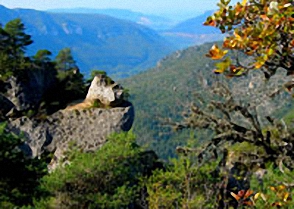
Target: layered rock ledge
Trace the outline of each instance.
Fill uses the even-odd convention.
[[[99,149],[106,141],[108,136],[115,132],[128,131],[131,129],[134,119],[134,106],[129,102],[124,100],[124,95],[123,88],[118,84],[111,80],[105,75],[98,75],[93,79],[87,95],[84,101],[70,105],[66,108],[58,111],[41,119],[31,118],[24,116],[17,118],[9,118],[7,125],[7,131],[12,132],[18,135],[23,135],[26,141],[22,148],[28,156],[35,157],[39,156],[44,152],[53,152],[55,161],[57,161],[62,158],[64,153],[68,148],[70,144],[75,144],[84,151],[93,151]]]

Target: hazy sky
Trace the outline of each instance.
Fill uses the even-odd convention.
[[[0,4],[6,7],[11,8],[28,8],[40,10],[43,10],[55,8],[75,8],[79,7],[96,8],[113,8],[128,9],[145,13],[154,14],[169,14],[176,13],[181,14],[198,13],[198,14],[208,10],[216,8],[216,5],[219,0],[0,0]],[[236,2],[239,0],[232,0],[232,2]]]

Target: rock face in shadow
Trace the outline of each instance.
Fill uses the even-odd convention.
[[[0,94],[0,121],[3,117],[3,120],[5,116],[14,108],[15,108],[14,104],[8,99],[4,96],[5,95]]]
[[[23,72],[19,79],[13,76],[8,79],[7,84],[7,92],[5,96],[14,104],[16,109],[19,111],[31,109],[34,109],[39,106],[44,96],[45,92],[49,90],[56,82],[56,71],[49,71],[45,69],[31,70],[27,70]]]
[[[18,118],[10,118],[8,121],[7,130],[16,134],[21,134],[25,137],[26,141],[25,145],[22,148],[28,156],[35,157],[41,155],[44,151],[53,152],[55,160],[51,166],[53,169],[57,161],[62,158],[69,145],[73,143],[85,151],[91,151],[99,149],[106,141],[108,135],[115,132],[128,131],[131,129],[134,119],[134,110],[133,106],[130,102],[123,100],[123,90],[121,86],[118,91],[117,84],[113,83],[109,85],[103,82],[98,82],[102,84],[104,88],[108,88],[108,91],[102,91],[97,94],[104,98],[102,102],[98,97],[99,102],[107,108],[96,107],[94,103],[96,100],[85,99],[83,102],[62,110],[60,110],[49,116],[47,116],[41,119],[31,119],[25,116]],[[97,82],[106,78],[102,76],[94,77],[93,83],[97,86]],[[115,106],[109,106],[109,104],[115,104]],[[106,99],[111,97],[111,101]]]

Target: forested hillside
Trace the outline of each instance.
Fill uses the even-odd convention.
[[[130,100],[134,103],[136,114],[134,129],[135,133],[139,136],[138,140],[142,143],[151,145],[152,148],[158,148],[156,151],[162,156],[166,157],[175,153],[174,149],[177,145],[185,143],[184,139],[187,135],[183,138],[179,138],[177,133],[172,132],[172,130],[163,128],[159,121],[161,118],[165,119],[169,117],[175,118],[179,116],[180,112],[192,99],[192,92],[196,90],[197,86],[196,79],[205,73],[207,79],[210,77],[210,70],[213,66],[211,61],[204,56],[205,53],[209,48],[211,44],[207,44],[202,46],[192,47],[182,51],[178,51],[158,62],[157,67],[144,72],[122,81],[121,82],[125,87],[129,89],[131,95]],[[172,134],[174,137],[174,141],[169,139]]]
[[[261,108],[260,111],[267,110],[262,114],[275,113],[279,117],[284,116],[291,105],[291,99],[285,92],[280,96],[284,98],[284,104],[274,100],[272,101],[263,98],[261,89],[270,93],[283,84],[284,74],[281,72],[273,78],[270,83],[260,81],[257,79],[263,79],[261,73],[255,72],[245,77],[229,79],[219,75],[214,75],[213,71],[216,62],[204,56],[214,43],[208,43],[203,45],[191,47],[174,53],[158,62],[157,66],[147,71],[121,81],[124,86],[130,90],[130,99],[134,105],[136,110],[136,115],[134,127],[134,132],[139,136],[138,141],[142,144],[146,144],[156,151],[161,157],[166,158],[174,156],[176,146],[183,144],[190,138],[190,131],[178,132],[173,131],[165,122],[169,119],[174,120],[181,120],[183,111],[188,110],[191,102],[197,102],[196,93],[209,97],[207,90],[214,82],[219,81],[227,83],[236,94],[246,103],[266,103],[266,108]],[[193,130],[193,137],[204,140],[209,136],[209,132],[201,132]],[[246,56],[242,58],[246,61]],[[254,88],[250,89],[251,84]]]

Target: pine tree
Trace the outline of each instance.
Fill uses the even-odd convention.
[[[25,27],[24,25],[19,18],[8,22],[5,26],[4,29],[9,35],[9,52],[12,57],[16,59],[18,59],[24,56],[25,50],[27,46],[33,43],[32,39],[31,41],[31,36],[25,33]]]
[[[71,49],[69,48],[65,48],[61,50],[60,50],[57,56],[56,57],[56,68],[59,70],[63,71],[67,71],[71,69],[76,68],[76,63],[71,53]]]

